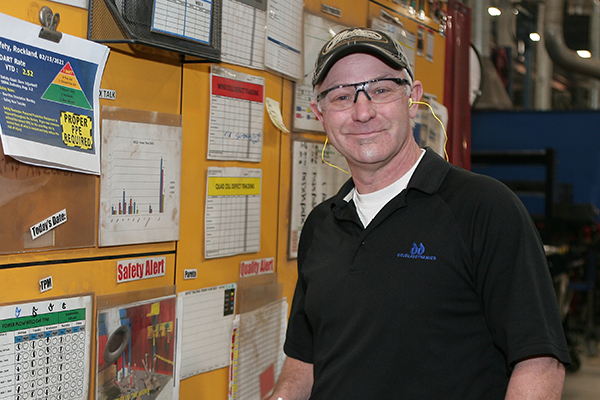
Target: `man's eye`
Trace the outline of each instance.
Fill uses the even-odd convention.
[[[381,86],[379,87],[373,88],[373,92],[371,93],[378,94],[383,94],[392,92],[394,89],[388,86]]]
[[[331,102],[339,102],[346,101],[352,98],[350,97],[352,96],[345,94],[340,94],[332,97]]]

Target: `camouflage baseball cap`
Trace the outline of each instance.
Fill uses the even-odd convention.
[[[349,28],[338,33],[324,45],[319,54],[316,62],[312,80],[313,87],[323,80],[332,66],[340,59],[345,56],[354,53],[365,53],[370,54],[379,58],[394,68],[399,69],[406,69],[412,80],[415,80],[407,58],[399,42],[386,33],[381,31],[365,28]]]

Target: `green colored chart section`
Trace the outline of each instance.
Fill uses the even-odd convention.
[[[0,333],[9,332],[23,329],[27,329],[62,323],[73,322],[81,320],[85,320],[85,309],[77,309],[48,314],[43,314],[36,316],[30,316],[5,320],[0,322]]]
[[[83,92],[75,89],[69,88],[55,84],[51,84],[46,91],[42,97],[42,99],[56,102],[90,110],[92,109],[88,101]]]

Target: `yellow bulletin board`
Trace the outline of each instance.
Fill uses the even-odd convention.
[[[0,224],[0,273],[3,289],[0,293],[0,304],[88,293],[100,296],[151,289],[175,285],[177,293],[239,282],[241,261],[273,258],[278,279],[283,286],[283,296],[291,303],[297,277],[296,260],[289,258],[289,225],[291,184],[291,150],[294,137],[322,141],[324,135],[305,132],[285,133],[272,123],[266,110],[264,116],[262,159],[258,162],[207,160],[210,111],[210,63],[183,62],[180,55],[122,43],[111,47],[100,88],[112,94],[100,100],[100,107],[105,106],[180,115],[183,127],[179,241],[103,247],[97,245],[99,180],[97,176],[73,174],[60,178],[51,170],[50,179],[38,188],[28,184],[29,192],[21,193],[8,187],[2,177],[26,181],[46,173],[0,157],[0,208],[6,220]],[[207,192],[207,172],[210,167],[256,168],[261,170],[261,218],[260,250],[254,253],[207,259],[204,254],[205,207]],[[390,0],[369,1],[307,0],[304,4],[304,11],[324,17],[336,24],[351,26],[369,26],[371,18],[381,16],[381,10],[397,15],[407,29],[416,33],[420,26],[433,32],[434,48],[433,61],[417,56],[415,69],[427,92],[435,94],[440,102],[443,98],[445,40],[432,20],[419,21],[408,16],[405,9]],[[60,15],[58,31],[83,38],[87,38],[88,10],[82,7],[46,0],[26,1],[0,0],[0,12],[39,25],[39,10],[45,5]],[[279,103],[284,126],[292,128],[295,81],[267,71],[220,63],[225,68],[264,79],[264,96]],[[221,368],[181,380],[178,397],[183,400],[207,399],[224,400],[228,398],[229,369]],[[81,216],[71,218],[57,230],[54,241],[30,250],[22,243],[23,227],[63,208],[52,211],[63,203],[81,211]],[[166,267],[164,275],[117,283],[118,262],[164,257]],[[42,291],[40,282],[50,278],[52,282],[51,290]],[[255,193],[250,189],[230,186],[229,190]],[[10,192],[8,201],[1,203],[4,189]],[[63,233],[70,241],[66,244],[59,242]]]
[[[0,162],[2,166],[0,193],[6,194],[4,204],[0,206],[5,222],[1,225],[2,245],[8,251],[0,251],[0,278],[3,288],[0,294],[0,303],[10,303],[91,293],[97,296],[173,285],[175,272],[175,255],[176,243],[172,242],[102,248],[97,247],[98,176],[29,166],[2,155]],[[133,53],[115,51],[110,53],[100,88],[116,90],[115,100],[100,100],[100,105],[123,106],[143,110],[179,114],[181,94],[181,65],[145,58]],[[39,25],[39,10],[45,6],[60,14],[59,31],[82,38],[87,35],[87,9],[46,1],[24,1],[0,0],[0,12]],[[151,279],[117,283],[117,265],[125,260],[144,259],[150,257],[157,257],[165,260],[165,274]],[[55,229],[54,238],[40,237],[42,245],[24,242],[23,229],[64,208],[68,210],[68,221]],[[90,393],[95,390],[91,382]]]
[[[210,65],[185,64],[183,74],[184,83],[182,106],[184,141],[182,157],[182,182],[190,182],[182,186],[181,233],[177,251],[177,266],[176,284],[179,292],[238,282],[241,261],[278,256],[278,223],[281,216],[279,206],[280,201],[279,188],[282,182],[282,170],[287,163],[281,161],[282,139],[286,136],[274,126],[266,114],[264,121],[262,161],[258,163],[206,160],[210,94]],[[205,260],[204,255],[204,218],[208,167],[229,167],[262,168],[261,227],[260,252],[232,256]],[[180,384],[180,399],[204,398],[226,399],[229,375],[227,367],[183,379]],[[290,106],[291,96],[290,81],[266,72],[225,64],[228,69],[265,78],[265,96],[280,102],[282,111]],[[254,180],[245,183],[254,183],[253,188],[234,188],[230,183],[240,183],[239,179],[222,178],[212,178],[224,185],[222,190],[229,191],[233,194],[245,193],[254,194],[257,186]],[[184,269],[197,269],[197,278],[190,280],[184,279]],[[284,122],[289,125],[289,113],[284,113]],[[216,185],[207,185],[214,189]]]

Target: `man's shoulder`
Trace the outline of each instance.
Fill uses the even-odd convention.
[[[455,167],[452,167],[436,194],[454,215],[456,220],[468,224],[477,221],[489,223],[495,220],[499,227],[508,224],[514,226],[529,225],[531,218],[520,198],[504,183],[492,177]]]
[[[470,198],[495,202],[496,201],[513,201],[517,198],[512,190],[502,182],[495,178],[463,169],[459,167],[453,166],[448,172],[440,188],[439,192],[443,194],[461,194],[467,198]]]
[[[516,196],[506,185],[494,178],[467,170],[449,163],[430,149],[428,149],[424,159],[415,172],[415,174],[409,186],[430,194],[436,194],[445,199],[460,199],[463,201],[487,201],[498,200],[503,201],[507,200],[511,202],[515,200]]]

